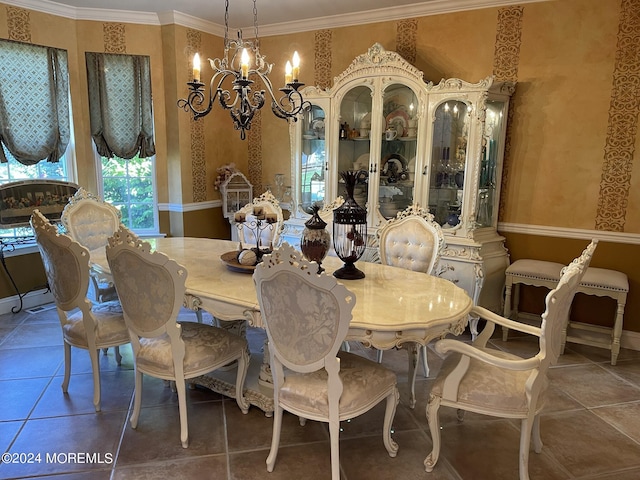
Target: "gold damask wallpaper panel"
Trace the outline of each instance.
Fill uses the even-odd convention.
[[[638,47],[640,43],[640,0],[623,0],[621,4],[615,61],[612,83],[612,89],[608,120],[607,137],[605,146],[595,228],[599,230],[624,232],[627,217],[637,216],[637,211],[629,210],[629,202],[631,182],[635,162],[635,144],[638,134],[638,119],[640,112],[640,55]]]

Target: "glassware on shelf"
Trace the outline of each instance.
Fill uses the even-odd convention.
[[[308,260],[317,262],[318,266],[318,274],[325,270],[321,265],[329,250],[331,245],[331,237],[329,233],[326,229],[327,225],[318,214],[319,210],[319,205],[313,205],[311,208],[312,217],[305,222],[305,227],[302,233],[300,248],[303,254]]]

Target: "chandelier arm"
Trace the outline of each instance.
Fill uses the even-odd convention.
[[[278,117],[284,119],[293,119],[293,121],[297,121],[298,115],[311,109],[311,104],[309,101],[305,101],[301,93],[296,88],[286,87],[279,90],[284,93],[277,101],[275,96],[272,97],[272,112]]]

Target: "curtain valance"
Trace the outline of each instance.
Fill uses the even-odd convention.
[[[56,163],[65,153],[69,140],[70,132],[69,109],[69,87],[67,54],[65,50],[5,40],[0,40],[0,143],[20,162],[26,165],[33,165],[44,159]],[[4,149],[0,147],[0,162],[7,162]]]
[[[109,158],[115,156],[125,159],[133,158],[138,154],[142,159],[156,154],[153,136],[153,127],[152,104],[149,57],[117,54],[107,54],[86,52],[86,60],[88,81],[91,133],[99,154]]]

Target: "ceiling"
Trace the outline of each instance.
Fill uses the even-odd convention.
[[[545,0],[421,0],[257,0],[259,35],[271,35],[384,21],[471,9],[526,3]],[[175,23],[217,34],[223,33],[224,17],[224,0],[3,0],[3,3],[77,19],[139,23],[162,24]],[[253,0],[229,0],[229,26],[232,30],[254,28]]]

